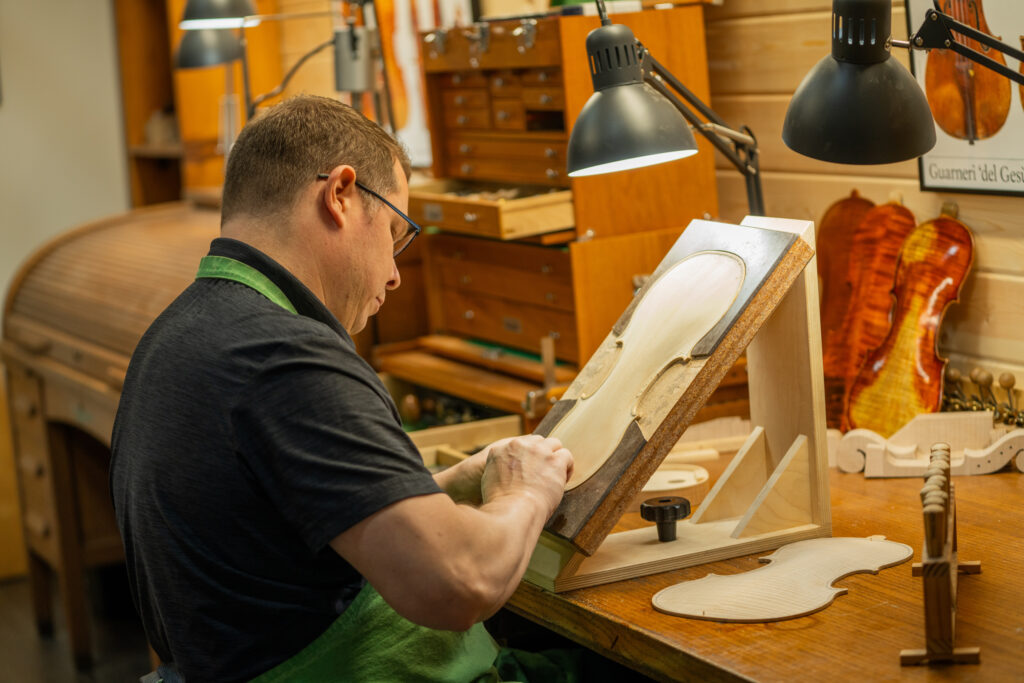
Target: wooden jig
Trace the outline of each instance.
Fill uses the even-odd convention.
[[[740,226],[696,220],[691,223],[580,374],[536,431],[560,438],[575,455],[581,475],[575,476],[536,547],[525,580],[550,590],[563,591],[773,549],[798,540],[831,535],[820,327],[816,273],[813,264],[814,223],[748,216]],[[672,448],[699,409],[743,350],[747,350],[752,432],[691,519],[679,523],[676,541],[660,543],[653,527],[612,534],[611,529]],[[672,296],[657,290],[665,282],[689,292],[687,297]],[[692,268],[700,282],[679,276],[679,268]],[[688,311],[697,313],[696,330],[686,323]],[[711,264],[729,266],[708,276]]]

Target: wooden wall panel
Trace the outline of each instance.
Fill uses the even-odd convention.
[[[1024,267],[1024,224],[1021,220],[1022,198],[921,191],[916,160],[883,166],[846,166],[820,162],[792,153],[781,140],[781,128],[789,98],[808,70],[828,52],[829,0],[727,0],[720,6],[708,8],[708,45],[713,107],[733,126],[750,125],[759,139],[767,215],[819,221],[829,206],[855,189],[876,204],[899,198],[921,222],[937,216],[946,202],[956,202],[961,220],[971,228],[975,238],[974,268],[964,287],[959,304],[949,307],[939,338],[939,351],[964,373],[977,366],[994,373],[1012,372],[1024,386]],[[720,212],[722,219],[738,223],[748,211],[743,178],[719,155],[716,160]],[[893,2],[893,36],[906,37],[906,23],[903,2]],[[908,52],[896,49],[893,54],[907,66]]]
[[[831,51],[830,25],[831,11],[770,16],[772,15],[707,22],[708,63],[713,96],[725,94],[781,93],[791,94],[814,65]],[[892,18],[893,38],[906,39],[905,12],[894,8]],[[892,55],[909,69],[909,56],[906,50],[896,49]]]

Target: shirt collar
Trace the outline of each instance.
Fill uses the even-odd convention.
[[[279,287],[295,308],[297,313],[328,325],[345,340],[354,347],[351,337],[334,315],[327,308],[298,278],[276,261],[266,254],[246,243],[232,238],[221,237],[212,240],[209,255],[227,257],[243,263],[259,271]]]

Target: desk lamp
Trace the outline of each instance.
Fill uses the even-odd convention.
[[[602,25],[587,35],[586,46],[594,92],[581,111],[571,131],[567,156],[568,176],[581,177],[637,168],[684,158],[698,152],[691,127],[708,139],[745,177],[749,208],[752,215],[764,215],[763,197],[759,173],[757,143],[750,129],[734,130],[649,54],[627,26],[610,23],[603,0],[595,0]],[[689,107],[695,108],[706,121],[702,121]]]
[[[942,13],[936,0],[934,9],[928,10],[922,25],[909,41],[891,40],[891,0],[833,0],[832,35],[832,54],[822,59],[808,74],[795,92],[786,114],[782,135],[784,142],[798,153],[821,160],[849,164],[876,164],[896,162],[920,156],[932,148],[936,141],[934,122],[927,100],[911,74],[890,56],[890,46],[921,49],[949,49],[1014,81],[1024,84],[1024,76],[958,41],[953,32],[1024,62],[1024,53]]]
[[[259,104],[281,93],[298,70],[312,57],[328,47],[333,47],[335,52],[335,89],[342,92],[357,93],[372,92],[377,99],[371,54],[371,40],[377,56],[381,54],[376,32],[369,24],[368,18],[374,13],[367,13],[366,4],[373,6],[371,0],[359,0],[353,3],[359,6],[364,18],[364,26],[355,26],[355,16],[350,17],[346,27],[335,29],[333,37],[316,46],[299,58],[286,74],[280,84],[272,90],[254,98],[251,94],[245,35],[245,29],[267,21],[341,15],[338,11],[257,15],[250,0],[188,0],[180,26],[186,32],[179,49],[178,66],[183,68],[221,63],[240,58],[242,65],[246,120],[253,116]],[[390,108],[382,107],[378,98],[376,106],[378,120],[390,116]],[[383,85],[385,101],[390,102],[386,70]],[[182,64],[182,54],[188,54],[191,64]],[[358,98],[353,98],[353,107],[359,108]],[[238,29],[237,38],[229,29]],[[200,55],[205,55],[206,63],[201,63]],[[381,121],[389,126],[391,121]]]

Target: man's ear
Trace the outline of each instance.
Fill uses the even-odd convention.
[[[324,209],[338,227],[343,227],[352,210],[356,198],[357,186],[355,185],[356,173],[353,167],[346,165],[339,165],[332,170],[324,181],[324,186],[321,197]]]

